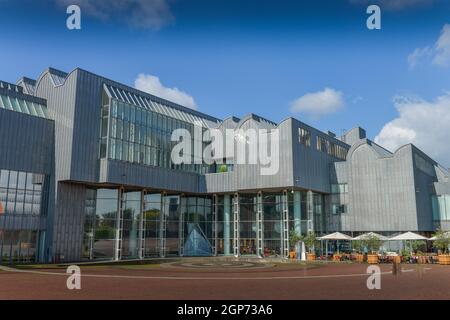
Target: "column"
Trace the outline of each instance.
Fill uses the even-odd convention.
[[[294,191],[294,207],[294,229],[297,234],[301,234],[302,230],[301,229],[301,192],[299,191]]]
[[[180,197],[180,212],[178,228],[178,240],[179,256],[183,256],[184,252],[185,234],[185,216],[187,213],[187,209],[186,198],[184,194],[183,193]]]
[[[140,213],[139,218],[140,216],[139,225],[139,245],[138,256],[139,260],[144,258],[145,250],[145,225],[144,208],[145,210],[144,203],[144,198],[145,190],[141,190],[140,205]]]
[[[224,195],[224,255],[229,255],[231,254],[230,249],[230,238],[231,218],[231,196],[227,194],[228,195]]]
[[[118,200],[116,226],[116,236],[115,241],[114,260],[117,260],[116,261],[121,259],[122,238],[123,222],[123,202],[122,200],[124,191],[121,187],[118,192]]]
[[[166,236],[166,219],[167,209],[168,209],[166,205],[166,195],[164,192],[161,196],[161,205],[160,220],[159,241],[159,256],[163,258],[165,257]]]
[[[234,226],[233,231],[234,231],[233,244],[233,252],[235,257],[239,257],[240,255],[240,206],[239,195],[237,192],[234,196],[233,201],[233,222]]]
[[[314,230],[314,200],[313,193],[310,189],[307,193],[307,220],[308,218],[307,227],[307,232],[313,232]]]
[[[264,257],[264,225],[263,220],[264,222],[263,211],[262,197],[262,193],[260,190],[257,195],[257,211],[256,215],[257,223],[257,254],[260,258]]]
[[[286,258],[288,258],[289,254],[289,211],[288,201],[287,190],[284,190],[282,196],[282,238],[281,236],[282,244],[282,255]]]

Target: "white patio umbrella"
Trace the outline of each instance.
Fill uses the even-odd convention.
[[[388,237],[384,236],[374,232],[367,232],[369,233],[365,233],[351,239],[353,240],[353,241],[369,239],[373,237],[374,237],[382,241],[387,241],[388,239]]]
[[[320,237],[319,236],[318,240],[352,240],[352,237],[349,236],[339,232],[334,232],[334,233]]]
[[[415,233],[411,232],[406,232],[393,237],[392,237],[387,240],[392,241],[410,241],[410,250],[412,251],[411,241],[416,240],[429,240],[429,239],[425,237]]]
[[[318,240],[322,241],[323,240],[329,241],[327,240],[336,240],[337,242],[338,252],[339,254],[339,240],[352,240],[352,237],[349,236],[339,232],[335,232],[328,235],[323,236],[318,238]],[[326,242],[326,252],[328,255],[328,242]]]
[[[365,233],[351,239],[354,240],[362,240],[367,239],[372,237],[376,237],[378,239],[383,241],[387,241],[388,239],[388,237],[386,237],[377,233],[373,232],[367,232],[369,233]]]

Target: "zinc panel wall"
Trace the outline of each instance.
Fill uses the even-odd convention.
[[[309,190],[326,193],[330,193],[330,169],[332,164],[338,160],[332,157],[326,152],[317,150],[317,137],[322,137],[347,149],[350,147],[344,143],[337,140],[332,137],[325,134],[296,120],[292,120],[292,138],[293,160],[293,175],[296,182],[296,186]],[[311,145],[308,147],[299,142],[299,128],[305,128],[311,133]]]
[[[53,138],[54,123],[52,121],[0,108],[0,168],[5,169],[38,173],[50,174],[52,170]]]
[[[142,188],[167,190],[168,191],[188,192],[195,193],[199,192],[199,176],[198,174],[147,166],[112,160],[101,160],[101,178],[100,183],[111,183],[121,185],[125,185],[134,186]]]
[[[348,177],[349,205],[348,213],[341,215],[341,231],[420,231],[417,219],[416,200],[411,148],[407,146],[396,152],[392,158],[378,158],[377,154],[366,144],[361,144],[356,148],[347,164]]]
[[[73,261],[80,260],[82,251],[83,238],[84,216],[85,192],[85,186],[61,182],[58,185],[58,197],[56,206],[56,210],[59,214],[55,216],[55,227],[53,241],[53,250],[55,255],[63,255],[65,261]]]

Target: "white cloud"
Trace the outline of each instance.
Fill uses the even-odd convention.
[[[414,99],[403,97],[395,97],[394,102],[395,106],[400,116],[386,124],[375,138],[375,142],[393,151],[406,144],[412,143],[436,160],[446,166],[450,166],[450,147],[449,149],[450,133],[449,125],[450,123],[450,93],[446,93],[445,95],[438,97],[432,101],[428,101],[421,99]]]
[[[292,102],[290,106],[290,111],[293,113],[304,113],[309,115],[313,118],[320,118],[320,117],[337,111],[343,107],[344,105],[343,93],[334,89],[330,88],[325,88],[324,90],[312,93],[308,93],[297,99]]]
[[[429,57],[432,53],[432,49],[429,47],[426,47],[422,48],[416,48],[408,57],[408,63],[411,69],[415,68],[419,63],[422,59]]]
[[[397,11],[416,7],[420,7],[430,5],[435,1],[433,0],[349,0],[351,4],[362,5],[367,5],[375,4],[379,5],[383,9],[393,11]]]
[[[429,46],[422,48],[416,48],[408,57],[408,63],[411,69],[413,68],[423,61],[427,61],[441,67],[450,67],[450,24],[446,24],[442,29],[440,36],[436,42],[433,46]]]
[[[441,32],[441,34],[437,42],[436,41],[435,49],[436,53],[433,60],[433,63],[441,66],[448,67],[450,64],[450,24],[445,24]]]
[[[173,16],[168,5],[167,0],[120,0],[116,1],[106,0],[53,0],[58,4],[65,7],[74,4],[79,5],[82,13],[105,21],[108,20],[115,20],[122,21],[133,27],[141,28],[158,29],[173,21]]]
[[[159,78],[153,75],[139,74],[138,78],[135,81],[135,86],[137,89],[151,94],[178,104],[192,109],[197,109],[196,102],[192,96],[182,91],[175,87],[171,88],[166,87],[161,83]]]

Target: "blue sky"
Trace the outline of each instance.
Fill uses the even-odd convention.
[[[107,0],[63,0],[23,1],[0,0],[0,20],[2,39],[0,54],[0,79],[14,83],[21,76],[36,78],[49,65],[66,71],[79,67],[133,86],[139,74],[150,75],[167,88],[177,88],[194,99],[198,110],[220,118],[231,115],[240,116],[252,112],[277,122],[291,115],[324,131],[330,130],[340,134],[342,130],[359,125],[367,129],[368,136],[392,149],[412,141],[446,166],[450,166],[450,151],[443,144],[450,139],[443,120],[450,120],[449,69],[445,63],[432,63],[438,55],[450,57],[443,29],[450,20],[450,2],[442,0],[390,0],[371,1],[380,4],[382,11],[382,30],[366,29],[366,0],[292,1],[238,0],[121,0],[121,6],[111,6]],[[327,88],[340,99],[338,105],[317,115],[313,110],[300,108],[304,101],[314,102]],[[66,8],[68,3],[79,3],[82,11],[82,30],[70,31],[66,28]],[[416,59],[408,61],[408,57],[417,49]],[[424,120],[421,114],[439,114]],[[298,100],[308,94],[311,100]],[[299,108],[291,108],[296,100]],[[439,38],[444,47],[438,45]]]

